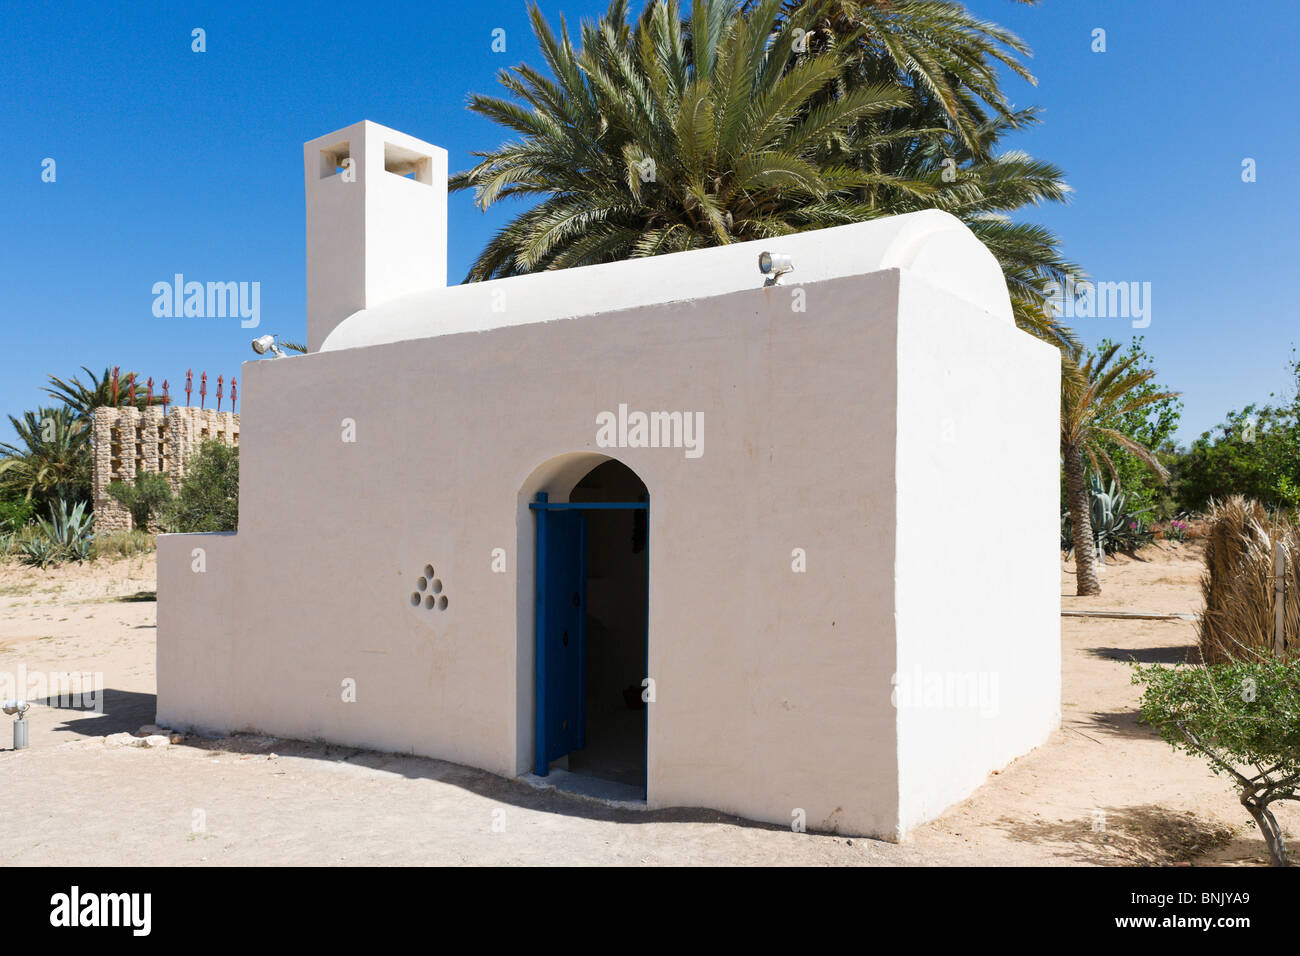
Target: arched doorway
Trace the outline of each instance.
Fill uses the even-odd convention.
[[[535,773],[545,777],[557,765],[573,773],[636,789],[644,798],[646,773],[646,706],[642,698],[648,651],[648,562],[649,496],[645,485],[631,469],[612,458],[595,465],[573,486],[566,501],[554,501],[542,491],[528,507],[536,513]]]

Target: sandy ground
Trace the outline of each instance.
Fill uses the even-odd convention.
[[[1194,624],[1187,622],[1063,618],[1063,725],[1047,744],[993,775],[976,793],[900,845],[831,835],[799,834],[702,810],[641,811],[616,809],[443,762],[265,738],[189,739],[158,749],[116,746],[116,735],[151,722],[154,715],[154,558],[150,556],[42,571],[0,564],[0,674],[81,672],[103,675],[103,716],[37,703],[30,712],[31,748],[13,753],[7,718],[0,718],[0,777],[5,783],[6,809],[0,816],[0,862],[5,865],[510,864],[735,864],[1004,865],[1263,864],[1265,848],[1227,786],[1195,759],[1175,753],[1137,720],[1127,661],[1175,662],[1194,650]],[[1064,607],[1190,613],[1199,610],[1199,549],[1167,546],[1144,550],[1141,560],[1118,558],[1104,572],[1102,597],[1075,599],[1072,570],[1061,569]],[[1282,819],[1295,838],[1300,810]]]

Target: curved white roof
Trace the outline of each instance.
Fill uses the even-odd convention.
[[[1014,322],[1003,274],[994,256],[960,220],[944,211],[926,211],[776,238],[578,268],[540,272],[529,275],[429,290],[397,298],[350,315],[324,339],[321,352],[363,347],[421,338],[583,316],[654,304],[703,298],[762,286],[757,260],[761,251],[789,254],[795,270],[781,281],[787,286],[902,267],[1003,321]]]

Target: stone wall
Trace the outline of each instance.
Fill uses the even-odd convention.
[[[178,493],[187,463],[202,441],[212,439],[234,447],[239,445],[239,414],[189,407],[173,407],[165,417],[160,406],[152,406],[146,409],[101,407],[94,410],[92,438],[93,456],[93,488],[96,532],[128,531],[133,527],[131,515],[107,494],[107,486],[116,479],[132,485],[137,471],[166,474],[174,494]]]

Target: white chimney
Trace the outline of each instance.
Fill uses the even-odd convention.
[[[328,334],[349,315],[405,294],[446,287],[448,156],[443,149],[367,120],[304,144],[306,211],[307,334],[309,351],[316,352]]]

